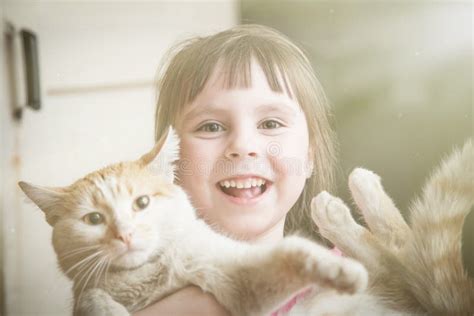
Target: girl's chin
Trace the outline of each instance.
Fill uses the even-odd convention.
[[[283,236],[284,222],[285,218],[283,218],[278,221],[271,221],[272,215],[274,214],[262,214],[258,215],[254,214],[235,214],[232,216],[228,214],[223,223],[208,223],[219,232],[234,239],[251,242],[276,241],[280,240]]]

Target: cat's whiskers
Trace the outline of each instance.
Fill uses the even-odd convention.
[[[66,271],[65,274],[68,275],[69,273],[70,272],[77,267],[78,267],[83,264],[86,265],[87,265],[88,261],[89,261],[93,259],[103,253],[103,251],[98,251],[86,257],[75,264]],[[74,281],[75,277],[76,279],[77,273],[76,275],[72,280]]]
[[[99,273],[99,280],[101,280],[101,277],[105,282],[105,272],[107,268],[107,265],[110,260],[108,257],[104,257],[104,260],[102,264],[102,267]]]
[[[112,261],[111,258],[107,257],[108,259],[107,265],[105,270],[104,279],[105,284],[109,283],[108,282],[107,275]]]
[[[77,289],[80,285],[82,281],[86,278],[89,272],[94,266],[94,265],[99,258],[93,258],[95,259],[89,262],[83,267],[82,268],[80,272],[76,274],[73,280],[74,282],[74,288]],[[76,277],[80,279],[76,280]]]
[[[86,275],[88,270],[98,261],[96,260],[100,260],[103,256],[104,251],[100,251],[100,252],[95,253],[99,256],[95,256],[88,261],[89,262],[84,262],[82,266],[79,268],[78,266],[78,270],[77,272],[72,280],[76,283],[79,284],[80,282],[84,277],[84,275]],[[78,281],[77,278],[80,277],[80,278]]]
[[[89,271],[88,273],[88,277],[86,279],[81,290],[81,292],[80,296],[81,296],[89,281],[94,274],[99,271],[100,266],[104,259],[105,258],[101,257],[96,260],[95,260],[92,267]],[[98,281],[97,278],[96,281]]]
[[[60,255],[58,255],[58,261],[60,262],[65,260],[70,257],[81,254],[81,253],[96,249],[100,247],[99,245],[96,245],[92,246],[88,246],[76,248],[70,251],[67,251]],[[60,279],[55,279],[55,280],[51,286],[51,291],[48,291],[50,295],[54,295],[57,289],[60,284]],[[68,275],[66,274],[71,271],[69,270],[64,274]],[[72,269],[75,267],[71,267]]]
[[[87,285],[87,284],[99,265],[100,265],[100,261],[104,258],[102,257],[94,257],[92,261],[88,263],[87,262],[87,267],[85,272],[80,278],[80,279],[76,281],[74,279],[74,289],[77,289],[81,284],[84,279],[85,279],[84,283],[78,296],[77,301],[80,301],[82,297],[83,292]]]
[[[97,287],[100,281],[102,275],[105,270],[108,259],[109,260],[108,256],[103,256],[100,262],[99,263],[100,267],[97,272],[97,277],[94,283],[94,287]]]
[[[70,251],[68,251],[64,253],[59,256],[58,257],[59,260],[64,260],[69,257],[81,254],[81,253],[93,250],[100,248],[100,245],[95,245],[91,246],[88,246],[76,248]]]
[[[90,268],[94,264],[96,260],[101,259],[99,258],[95,258],[95,261],[94,259],[87,263],[86,263],[78,270],[73,279],[74,280],[78,277],[83,276],[83,272]]]

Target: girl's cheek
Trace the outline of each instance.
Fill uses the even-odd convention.
[[[202,177],[208,175],[213,166],[213,162],[215,159],[212,147],[207,144],[201,144],[194,142],[196,143],[185,143],[182,150],[181,158],[183,166],[187,170],[194,176],[198,177]]]
[[[308,152],[303,150],[299,150],[287,155],[284,153],[278,156],[270,156],[269,161],[272,169],[276,176],[281,178],[286,177],[298,177],[307,174],[308,162]]]

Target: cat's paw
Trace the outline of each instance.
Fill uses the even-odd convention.
[[[313,261],[309,264],[313,266],[311,268],[317,271],[315,274],[318,278],[317,283],[319,286],[328,287],[337,290],[338,292],[352,294],[365,290],[368,282],[368,273],[364,266],[358,262],[352,259],[332,256],[323,258],[319,258],[317,262]]]
[[[349,177],[349,187],[352,194],[353,198],[361,212],[372,234],[387,246],[398,251],[405,243],[410,233],[410,230],[394,203],[384,190],[379,176],[371,171],[360,168],[355,168],[351,173]]]
[[[380,209],[381,200],[381,196],[384,192],[381,183],[380,177],[376,174],[369,170],[361,168],[355,168],[349,176],[349,187],[353,197],[357,205],[363,210],[376,210]]]
[[[354,220],[348,208],[341,199],[334,197],[325,191],[323,191],[313,199],[311,203],[311,215],[321,234],[326,238],[332,241],[335,239],[337,240],[341,238],[340,234],[344,234],[346,237],[348,233],[352,235],[359,230],[359,226]]]

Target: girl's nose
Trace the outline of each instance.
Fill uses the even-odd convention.
[[[245,133],[236,133],[230,142],[225,151],[225,157],[230,160],[242,159],[251,158],[258,158],[258,150],[256,142],[256,135],[245,135]]]
[[[243,158],[246,156],[255,158],[257,157],[257,153],[253,151],[251,151],[247,153],[240,151],[236,150],[234,151],[230,151],[224,156],[229,159],[234,159]]]

